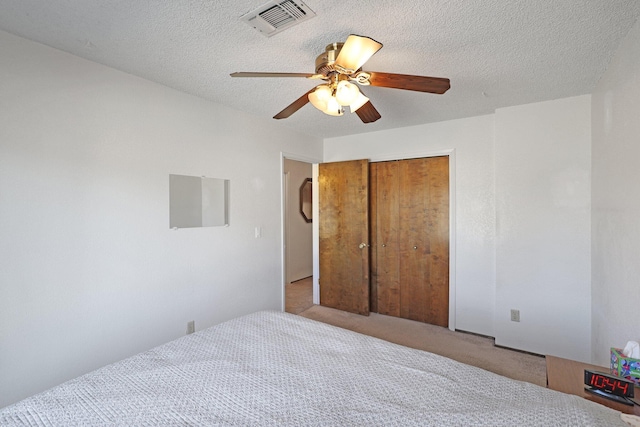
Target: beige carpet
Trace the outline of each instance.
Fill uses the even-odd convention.
[[[369,316],[362,316],[317,305],[313,305],[309,308],[298,313],[302,316],[406,346],[431,352],[511,378],[546,386],[546,366],[544,357],[497,347],[491,338],[460,332],[455,332],[445,328],[414,321],[373,313]]]
[[[312,277],[303,279],[287,284],[285,288],[285,311],[294,314],[298,314],[313,306],[313,301],[312,296],[313,292],[312,287]]]

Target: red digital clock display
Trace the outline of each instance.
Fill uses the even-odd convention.
[[[634,396],[634,383],[625,379],[620,378],[609,374],[587,370],[584,370],[584,383],[592,389],[602,391],[617,396],[633,398]]]

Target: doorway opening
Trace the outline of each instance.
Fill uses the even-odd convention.
[[[283,238],[284,307],[285,311],[297,314],[313,306],[313,219],[311,209],[312,163],[283,157],[283,209],[284,215]]]

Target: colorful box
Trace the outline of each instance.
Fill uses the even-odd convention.
[[[611,373],[619,377],[635,382],[636,386],[640,386],[640,359],[635,359],[624,356],[621,349],[611,348],[611,360],[610,365]]]

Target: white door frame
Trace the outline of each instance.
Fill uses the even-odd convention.
[[[280,155],[281,199],[281,301],[281,311],[285,310],[286,263],[286,248],[285,246],[287,237],[286,230],[286,203],[287,199],[284,166],[285,159],[293,160],[312,164],[313,172],[312,177],[313,183],[317,182],[317,164],[322,162],[322,159],[307,156],[283,151]],[[318,220],[312,221],[313,245],[313,281],[314,303],[316,303],[316,292],[320,289],[317,285],[317,264],[318,254],[316,245],[317,233],[317,226]],[[318,218],[317,203],[317,185],[312,185],[312,200],[313,218]]]

